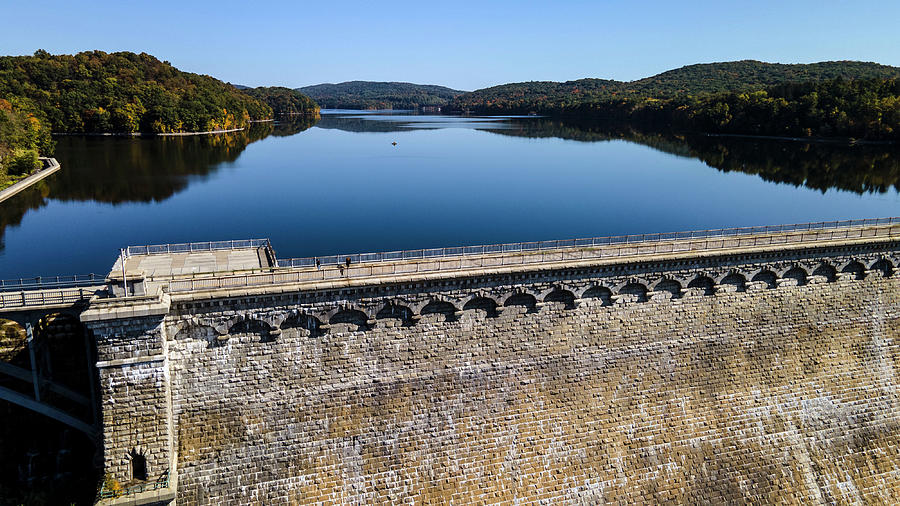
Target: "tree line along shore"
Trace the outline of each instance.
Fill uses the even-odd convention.
[[[54,144],[50,134],[173,134],[224,131],[246,128],[251,122],[270,119],[280,114],[317,115],[320,108],[311,98],[288,88],[266,87],[240,90],[213,77],[180,71],[167,62],[144,53],[90,51],[71,55],[55,55],[39,50],[32,56],[0,56],[0,188],[10,185],[41,166],[38,156],[52,156]]]
[[[0,188],[40,167],[38,156],[52,156],[54,143],[51,134],[174,134],[236,130],[281,115],[318,115],[320,106],[380,109],[440,107],[447,112],[486,114],[527,114],[597,120],[647,131],[674,131],[801,138],[834,138],[892,142],[900,140],[900,68],[864,62],[847,61],[789,65],[747,61],[691,65],[632,82],[597,79],[556,82],[539,81],[507,84],[469,92],[431,85],[356,81],[299,88],[235,86],[206,75],[184,72],[146,53],[88,51],[72,55],[53,55],[39,49],[33,56],[0,56]]]

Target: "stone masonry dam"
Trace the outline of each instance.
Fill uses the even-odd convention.
[[[266,240],[139,247],[123,250],[107,278],[94,287],[31,288],[0,293],[0,317],[26,322],[36,314],[62,310],[75,311],[92,339],[99,419],[93,426],[102,441],[103,472],[123,488],[101,491],[102,504],[253,504],[686,503],[897,504],[900,490],[900,219],[888,219],[394,253],[280,260]]]

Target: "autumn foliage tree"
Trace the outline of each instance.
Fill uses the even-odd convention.
[[[106,132],[131,133],[139,132],[158,133],[217,130],[245,127],[249,121],[270,118],[273,111],[267,104],[240,91],[231,85],[208,76],[184,72],[145,53],[89,51],[71,55],[51,55],[45,51],[38,51],[32,56],[0,57],[0,98],[17,99],[23,108],[46,122],[54,132],[81,133]]]

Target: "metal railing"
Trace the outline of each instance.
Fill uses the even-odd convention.
[[[278,267],[313,267],[319,265],[333,265],[346,263],[348,258],[352,264],[433,258],[437,258],[515,252],[554,250],[569,248],[579,248],[650,242],[672,241],[676,240],[778,233],[880,225],[888,225],[900,223],[900,217],[820,222],[767,226],[727,228],[677,232],[611,236],[575,239],[511,243],[500,244],[409,250],[386,252],[353,254],[281,259],[277,261]]]
[[[149,481],[140,483],[123,488],[107,488],[107,483],[104,481],[98,494],[100,499],[114,498],[142,493],[142,492],[169,488],[169,471],[167,471],[159,478],[153,481]]]
[[[126,256],[193,252],[238,249],[258,247],[271,247],[269,239],[253,239],[222,241],[215,241],[182,243],[136,246],[128,246],[125,250]]]
[[[105,289],[105,285],[96,285],[89,287],[34,290],[28,291],[0,292],[0,310],[42,306],[68,305],[88,300],[99,291]]]
[[[0,292],[7,291],[16,291],[36,289],[61,288],[66,288],[95,285],[105,282],[105,276],[97,275],[92,273],[83,275],[51,276],[45,276],[30,278],[20,278],[16,280],[0,280]]]
[[[319,263],[326,268],[302,268],[310,265],[293,265],[289,268],[268,273],[253,273],[172,280],[168,286],[169,292],[180,292],[278,284],[325,281],[340,279],[404,275],[558,262],[646,256],[651,255],[771,246],[841,239],[852,239],[900,236],[900,220],[895,217],[876,220],[861,220],[850,222],[830,222],[772,227],[754,227],[693,232],[704,237],[681,236],[688,233],[656,234],[602,238],[603,242],[554,241],[535,243],[518,243],[519,249],[492,248],[470,254],[438,255],[431,257],[394,257],[395,260],[410,260],[403,262],[390,262],[386,260],[356,261],[345,267],[339,261],[337,266]],[[546,244],[560,244],[557,248],[539,248]],[[831,226],[838,223],[842,226]]]

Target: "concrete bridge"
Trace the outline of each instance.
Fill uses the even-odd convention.
[[[107,503],[264,503],[584,501],[894,501],[900,493],[899,404],[894,379],[900,323],[900,219],[882,219],[280,260],[267,240],[131,247],[122,251],[102,285],[58,286],[0,292],[0,316],[29,325],[49,312],[71,311],[88,331],[101,417],[67,422],[39,397],[7,399],[102,436],[104,470],[124,488],[101,492]]]

